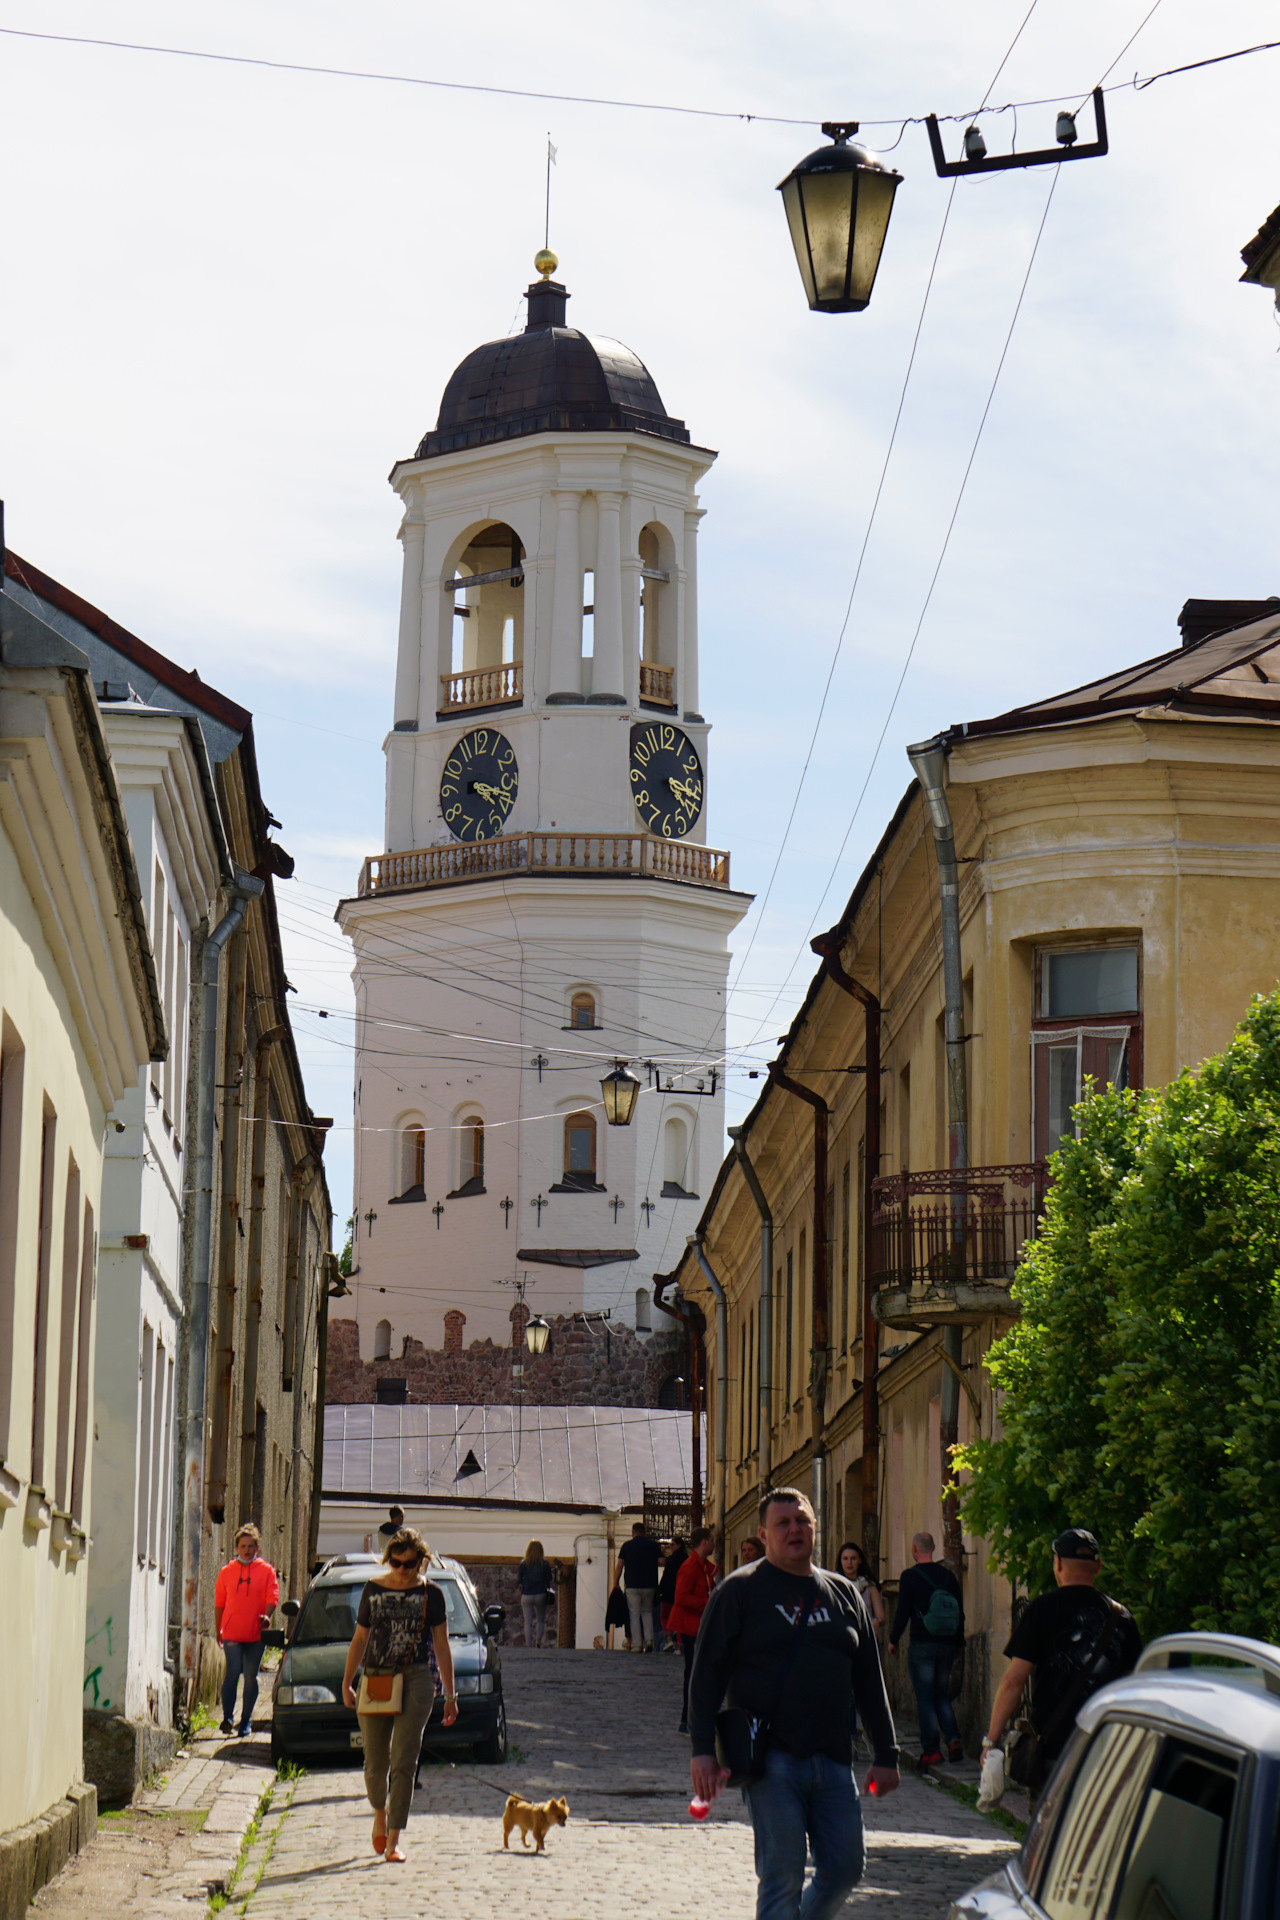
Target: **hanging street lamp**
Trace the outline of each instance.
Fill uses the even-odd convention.
[[[630,1124],[641,1083],[637,1076],[631,1073],[624,1062],[617,1061],[613,1070],[600,1081],[607,1124],[611,1126],[626,1126]]]
[[[545,1353],[548,1347],[551,1329],[549,1323],[540,1315],[535,1315],[527,1323],[525,1329],[525,1340],[529,1352],[536,1357]]]
[[[806,156],[779,185],[810,310],[827,313],[860,312],[868,307],[887,231],[895,193],[902,176],[862,146],[849,143],[859,123],[823,123],[822,131],[833,143]]]

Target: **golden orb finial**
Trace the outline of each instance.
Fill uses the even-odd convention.
[[[555,253],[547,249],[542,249],[535,255],[534,262],[535,269],[539,272],[544,280],[548,280],[558,267],[558,258]]]

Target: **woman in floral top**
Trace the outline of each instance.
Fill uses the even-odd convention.
[[[402,1527],[389,1541],[383,1556],[389,1573],[365,1586],[358,1609],[357,1624],[348,1653],[342,1699],[349,1708],[357,1707],[356,1674],[362,1664],[369,1673],[403,1673],[403,1710],[399,1713],[360,1714],[366,1790],[374,1813],[372,1847],[390,1863],[401,1863],[407,1857],[398,1842],[407,1822],[424,1730],[431,1712],[439,1677],[445,1693],[443,1722],[447,1727],[456,1721],[458,1710],[444,1594],[423,1572],[431,1550],[416,1531]]]

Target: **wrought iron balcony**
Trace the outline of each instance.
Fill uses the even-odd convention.
[[[876,1318],[886,1325],[915,1331],[933,1324],[973,1324],[991,1317],[1017,1318],[1009,1287],[1026,1243],[1035,1237],[1048,1181],[1044,1162],[951,1170],[906,1171],[874,1180],[871,1276]]]

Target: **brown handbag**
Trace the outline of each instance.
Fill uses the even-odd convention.
[[[395,1673],[386,1673],[362,1671],[357,1699],[357,1714],[382,1715],[399,1715],[403,1709],[404,1673],[412,1662],[412,1656]],[[419,1636],[425,1628],[429,1595],[429,1583],[424,1589],[423,1613]]]

